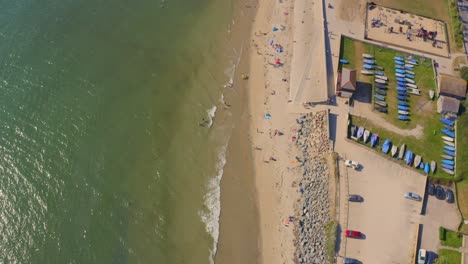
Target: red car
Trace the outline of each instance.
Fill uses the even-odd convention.
[[[362,239],[362,233],[358,231],[348,230],[345,231],[345,236],[347,237],[360,239],[361,237]]]

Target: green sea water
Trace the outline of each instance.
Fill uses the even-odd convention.
[[[225,90],[222,86],[227,80],[226,71],[237,55],[225,43],[231,17],[231,2],[211,0],[124,1],[120,0],[20,0],[0,2],[0,263],[209,263],[214,253],[218,234],[219,200],[219,182],[224,162],[224,153],[232,126],[229,113],[218,113],[211,128],[199,126],[201,118],[209,119],[208,112],[220,107],[220,97]]]

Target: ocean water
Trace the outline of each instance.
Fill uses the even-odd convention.
[[[138,0],[134,1],[114,0],[19,0],[0,2],[0,263],[210,263],[215,253],[219,229],[219,185],[225,160],[226,147],[232,127],[230,113],[222,108],[224,85],[230,77],[239,51],[226,44],[232,14],[231,1],[199,0]],[[198,125],[204,118],[206,126]]]

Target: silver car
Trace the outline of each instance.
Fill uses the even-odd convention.
[[[412,192],[406,192],[404,195],[404,197],[409,199],[417,201],[421,201],[422,197],[417,194]]]

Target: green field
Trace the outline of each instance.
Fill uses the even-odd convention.
[[[441,240],[441,244],[444,246],[447,246],[456,248],[460,248],[462,245],[462,234],[460,234],[460,233],[448,230],[446,230],[445,240]]]
[[[440,249],[438,252],[438,256],[439,262],[435,262],[438,263],[456,264],[460,264],[461,262],[461,253],[456,251],[445,249]]]

